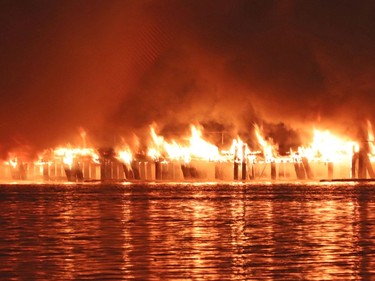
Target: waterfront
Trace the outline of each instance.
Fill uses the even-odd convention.
[[[271,183],[263,182],[241,184],[212,183],[88,184],[5,184],[0,186],[1,221],[0,236],[0,276],[2,280],[238,280],[370,280],[375,277],[375,183]]]

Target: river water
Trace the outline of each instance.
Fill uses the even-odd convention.
[[[354,184],[342,183],[264,183],[242,184],[207,183],[159,184],[6,184],[0,185],[0,280],[375,280],[375,184],[369,183]]]

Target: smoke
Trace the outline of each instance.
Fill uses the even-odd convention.
[[[304,130],[311,130],[313,126],[321,126],[354,136],[366,119],[374,120],[375,115],[373,110],[375,79],[373,46],[375,42],[375,20],[372,16],[375,8],[373,1],[284,1],[250,1],[246,0],[226,1],[177,1],[167,0],[117,1],[106,1],[57,1],[2,1],[0,22],[2,67],[0,73],[1,101],[1,119],[0,138],[2,154],[21,142],[39,149],[69,142],[78,134],[80,126],[87,130],[88,137],[96,146],[113,146],[120,137],[132,138],[134,132],[142,140],[151,123],[156,122],[163,131],[186,131],[187,124],[203,123],[208,131],[224,131],[231,135],[239,134],[251,138],[254,123],[261,123],[268,135],[282,146],[294,145],[294,140]]]
[[[369,12],[375,8],[371,3],[359,6],[350,2],[310,3],[291,1],[240,1],[219,4],[215,1],[202,1],[181,6],[172,1],[164,7],[152,6],[159,17],[168,18],[168,25],[162,29],[173,36],[155,62],[144,75],[135,90],[123,100],[114,116],[116,120],[126,120],[131,126],[142,125],[155,121],[166,126],[171,123],[219,123],[229,130],[244,134],[252,131],[252,124],[259,122],[270,130],[280,123],[295,128],[292,136],[304,128],[309,131],[314,127],[330,128],[354,137],[366,118],[374,119],[372,110],[373,72],[371,47],[374,42],[374,32],[370,27],[374,22]],[[126,110],[129,105],[134,111]],[[283,142],[285,138],[281,136],[279,141]],[[276,139],[278,134],[271,133]]]

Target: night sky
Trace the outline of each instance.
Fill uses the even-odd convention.
[[[162,128],[176,128],[191,123],[207,124],[208,129],[224,129],[239,133],[249,131],[254,122],[262,123],[266,127],[296,131],[309,130],[314,126],[336,129],[343,133],[355,135],[359,126],[367,119],[375,122],[375,1],[324,0],[320,1],[209,0],[100,0],[32,0],[0,0],[0,118],[0,152],[2,156],[15,147],[25,147],[36,150],[75,141],[81,128],[85,129],[92,143],[98,146],[112,145],[120,135],[126,138],[148,130],[148,125],[155,121]]]

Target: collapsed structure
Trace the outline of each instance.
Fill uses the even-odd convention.
[[[373,146],[373,137],[371,133],[366,142],[356,142],[335,137],[330,132],[315,130],[312,142],[308,146],[302,147],[283,156],[279,155],[277,146],[263,137],[260,128],[255,127],[255,136],[260,149],[252,150],[238,137],[234,139],[231,146],[227,150],[222,150],[202,137],[202,130],[195,126],[191,126],[191,136],[179,142],[174,140],[168,141],[156,133],[152,126],[150,131],[151,139],[146,151],[138,151],[134,152],[127,146],[121,148],[97,149],[82,147],[63,147],[44,151],[37,161],[25,161],[16,155],[12,155],[0,168],[0,180],[59,181],[79,182],[86,181],[240,181],[265,180],[327,180],[342,179],[342,180],[375,178],[372,157],[375,153]]]

